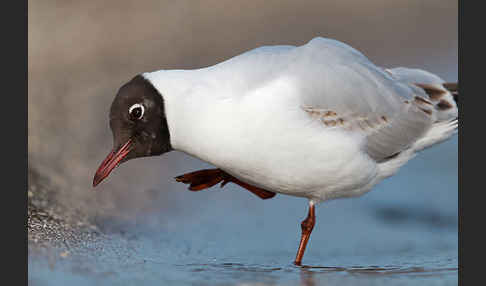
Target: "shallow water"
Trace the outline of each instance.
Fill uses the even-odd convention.
[[[458,285],[457,155],[457,137],[450,141],[423,153],[408,164],[394,177],[384,182],[362,198],[337,200],[323,203],[316,210],[317,221],[304,257],[304,268],[292,265],[300,236],[300,221],[306,216],[307,208],[306,200],[280,195],[266,202],[232,185],[224,189],[214,188],[208,191],[196,193],[185,191],[184,186],[175,184],[173,189],[168,191],[168,196],[174,203],[168,208],[139,216],[132,222],[106,220],[105,237],[94,242],[88,242],[71,250],[66,258],[59,257],[60,250],[53,250],[47,255],[30,253],[29,258],[29,282],[33,285],[147,285],[396,285]]]

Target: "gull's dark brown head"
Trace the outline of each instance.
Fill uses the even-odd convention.
[[[109,120],[110,125],[113,135],[113,148],[97,170],[93,180],[93,188],[97,185],[105,178],[109,175],[111,171],[121,163],[134,158],[141,157],[159,155],[171,151],[170,138],[164,107],[164,103],[162,95],[155,89],[153,85],[142,76],[138,75],[120,88],[111,106]]]

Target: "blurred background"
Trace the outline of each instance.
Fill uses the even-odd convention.
[[[223,189],[216,188],[197,193],[187,191],[185,185],[176,184],[172,177],[209,165],[179,152],[172,152],[159,157],[132,160],[119,167],[93,192],[91,184],[95,169],[112,148],[112,136],[108,124],[109,107],[119,87],[139,73],[165,69],[191,69],[209,66],[261,45],[302,45],[317,36],[337,39],[357,48],[379,66],[388,67],[404,66],[425,69],[449,81],[458,81],[458,45],[457,0],[417,0],[239,1],[63,1],[28,1],[28,134],[29,172],[39,173],[55,187],[55,200],[66,209],[78,211],[95,223],[105,234],[118,235],[127,233],[140,236],[130,247],[121,247],[123,253],[135,251],[127,265],[138,259],[155,262],[151,267],[136,270],[159,282],[166,278],[193,283],[188,277],[217,282],[232,281],[236,284],[246,282],[291,283],[296,279],[304,283],[301,274],[288,266],[295,254],[300,234],[300,222],[307,213],[306,200],[278,195],[273,200],[263,201],[231,184]],[[457,281],[457,146],[457,135],[452,140],[425,151],[407,165],[395,176],[378,185],[373,191],[360,198],[325,202],[317,209],[317,223],[304,259],[308,264],[347,267],[353,266],[390,265],[428,269],[453,269],[432,277],[452,283]],[[46,272],[41,262],[30,265],[29,279],[40,281],[55,273],[61,282],[68,275],[99,278],[96,267],[83,274],[76,273],[70,268]],[[260,270],[275,267],[289,270],[289,276],[272,273],[268,276],[246,275],[233,266],[239,264],[246,270],[250,264]],[[136,275],[122,274],[119,265],[110,270],[123,279],[139,279]],[[202,274],[196,275],[189,265],[195,261],[201,264]],[[330,283],[341,278],[320,275],[317,281]],[[162,264],[173,274],[151,270]],[[232,263],[228,270],[223,263]]]

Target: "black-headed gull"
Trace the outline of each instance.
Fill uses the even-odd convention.
[[[316,38],[301,46],[266,46],[252,50],[210,67],[193,70],[162,70],[139,75],[121,87],[112,104],[110,112],[110,125],[114,138],[114,148],[98,169],[92,185],[97,186],[120,163],[133,158],[158,155],[174,150],[179,150],[214,165],[217,169],[203,170],[176,177],[177,181],[190,184],[189,189],[197,191],[222,183],[234,182],[266,200],[278,193],[309,198],[309,214],[302,224],[301,242],[294,263],[300,266],[307,242],[315,223],[314,205],[326,200],[363,195],[383,179],[392,175],[419,151],[450,138],[458,129],[457,84],[445,82],[437,76],[419,69],[399,68],[386,69],[376,66],[360,52],[339,41],[322,38]]]

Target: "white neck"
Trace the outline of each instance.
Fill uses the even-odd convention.
[[[143,74],[144,77],[150,81],[163,97],[170,135],[171,145],[174,150],[182,151],[203,160],[214,164],[218,157],[213,153],[217,152],[218,145],[224,146],[218,135],[224,134],[227,127],[221,118],[231,118],[223,115],[231,112],[230,104],[231,98],[224,92],[225,87],[210,68],[194,70],[162,70]],[[214,87],[218,82],[218,88]]]

